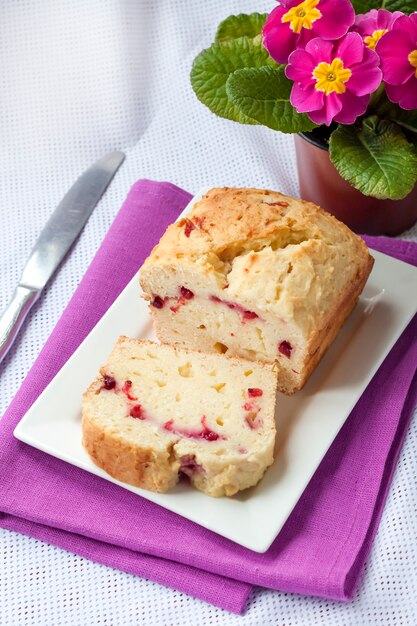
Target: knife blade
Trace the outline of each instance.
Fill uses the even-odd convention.
[[[30,309],[39,297],[43,289],[58,267],[83,228],[90,215],[107,188],[125,158],[124,152],[115,151],[101,158],[82,174],[66,194],[54,211],[39,236],[24,268],[21,277],[10,302],[0,319],[0,362],[4,359]]]

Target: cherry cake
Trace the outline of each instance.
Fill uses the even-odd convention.
[[[83,396],[82,415],[83,444],[94,462],[116,479],[151,491],[164,492],[174,487],[183,474],[196,488],[211,496],[230,496],[243,489],[256,485],[273,461],[275,434],[276,367],[214,353],[209,354],[152,342],[121,337],[114,348],[100,374]],[[189,293],[184,291],[181,297],[188,301]]]
[[[279,389],[289,395],[301,388],[333,340],[345,320],[355,306],[373,265],[373,261],[363,240],[335,218],[315,205],[268,190],[219,188],[210,190],[187,216],[169,227],[144,264],[140,280],[144,296],[149,302],[157,337],[164,343],[276,364]]]

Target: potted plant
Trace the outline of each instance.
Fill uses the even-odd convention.
[[[217,115],[243,124],[261,124],[277,131],[295,134],[301,196],[317,203],[344,221],[356,231],[377,234],[396,234],[409,227],[417,220],[417,11],[417,0],[281,0],[270,14],[258,14],[230,16],[219,25],[213,44],[196,57],[191,72],[191,83],[197,97]]]

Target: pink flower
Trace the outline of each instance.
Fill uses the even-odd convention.
[[[358,32],[362,37],[366,45],[373,50],[374,50],[379,41],[391,28],[398,17],[405,15],[399,11],[392,13],[385,9],[375,10],[377,9],[373,9],[365,14],[357,15],[353,29]]]
[[[387,95],[390,100],[407,110],[417,109],[417,12],[408,16],[401,16],[395,22],[391,31],[386,34],[378,44],[378,51]]]
[[[270,14],[263,28],[263,42],[271,57],[279,63],[286,63],[291,52],[297,48],[304,47],[308,41],[316,37],[320,37],[324,39],[336,39],[346,34],[354,22],[355,15],[350,0],[282,0],[279,4]]]
[[[369,94],[376,90],[381,81],[382,73],[378,66],[379,62],[378,55],[366,46],[358,33],[350,32],[340,40],[334,42],[316,38],[307,43],[305,50],[296,50],[290,55],[286,73],[287,77],[295,81],[291,92],[290,101],[298,112],[307,112],[314,123],[329,125],[333,120],[344,124],[353,124],[358,116],[365,112],[369,101]]]

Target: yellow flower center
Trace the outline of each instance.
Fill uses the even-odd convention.
[[[333,92],[340,94],[344,93],[346,90],[345,83],[347,83],[350,78],[352,73],[349,69],[345,68],[342,60],[338,58],[334,58],[332,63],[322,62],[314,69],[313,76],[316,80],[315,90],[324,92],[326,96]]]
[[[289,23],[291,30],[295,33],[300,33],[303,28],[311,29],[314,21],[322,17],[321,12],[316,8],[320,1],[321,0],[305,0],[298,5],[292,8],[282,16],[281,23]]]
[[[417,79],[417,49],[415,50],[409,54],[408,59],[411,65],[415,68],[416,68],[415,72],[415,76]]]
[[[387,29],[381,29],[373,32],[374,33],[370,36],[366,36],[364,40],[366,45],[371,49],[374,50],[376,46],[376,45],[383,35],[385,35],[387,31]]]

